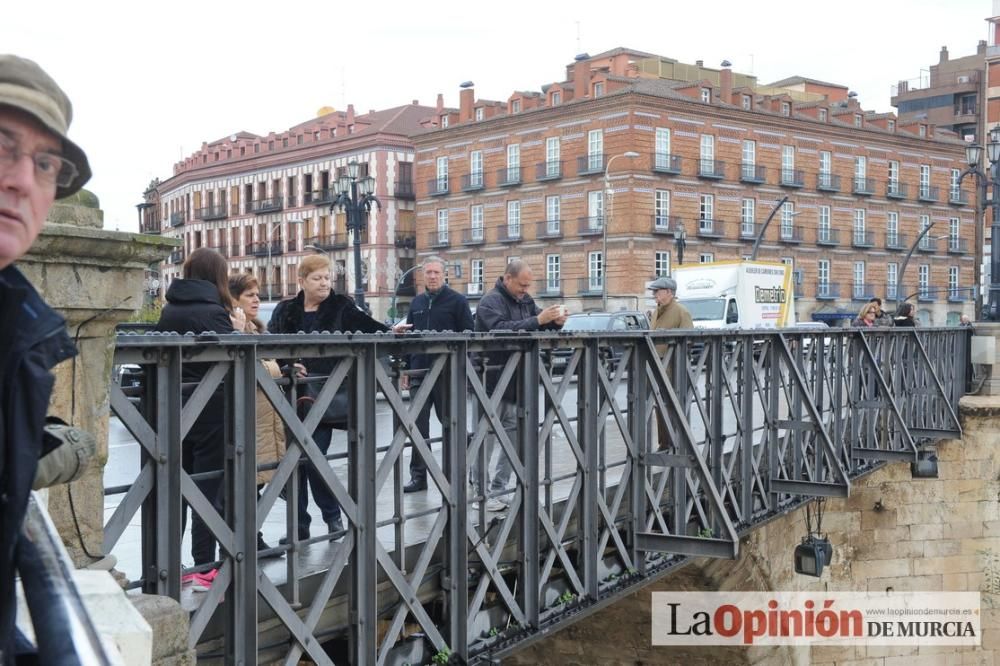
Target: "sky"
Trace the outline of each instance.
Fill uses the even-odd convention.
[[[848,85],[866,110],[889,111],[892,84],[922,77],[946,44],[953,58],[974,54],[978,40],[989,38],[985,18],[994,14],[993,0],[844,0],[820,4],[798,0],[632,0],[618,3],[590,0],[419,3],[411,0],[369,0],[363,3],[231,0],[151,2],[117,0],[22,2],[5,2],[0,30],[0,50],[34,59],[53,76],[74,102],[71,137],[87,151],[95,175],[87,186],[101,200],[107,230],[138,231],[136,206],[150,180],[172,176],[173,164],[209,142],[242,130],[260,134],[283,130],[311,118],[323,105],[342,110],[351,102],[358,113],[401,105],[415,99],[431,107],[441,92],[446,105],[457,107],[460,82],[474,81],[478,98],[506,100],[514,90],[540,90],[542,85],[564,79],[565,68],[577,53],[595,54],[621,46],[715,68],[728,59],[736,72],[754,74],[762,84],[796,75]]]

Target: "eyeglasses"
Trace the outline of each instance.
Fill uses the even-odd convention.
[[[67,187],[71,185],[79,174],[77,166],[67,159],[54,153],[44,152],[37,152],[29,155],[22,152],[15,138],[0,127],[0,165],[10,167],[17,163],[23,155],[27,155],[31,158],[34,165],[36,179],[41,183],[63,187]]]

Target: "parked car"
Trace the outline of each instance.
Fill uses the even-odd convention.
[[[562,329],[563,332],[613,332],[643,330],[649,330],[649,323],[645,314],[638,311],[620,311],[616,312],[594,312],[573,314],[568,317]],[[573,352],[570,348],[552,350],[552,372],[561,373],[568,363]],[[622,349],[621,345],[612,344],[601,348],[602,358],[609,363],[609,367],[614,369],[622,356]]]

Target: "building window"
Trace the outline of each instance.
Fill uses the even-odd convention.
[[[867,245],[866,230],[866,209],[856,209],[854,213],[854,242],[858,245]]]
[[[898,264],[894,262],[887,263],[886,274],[887,278],[886,291],[886,298],[894,300],[898,298],[897,292],[898,288]]]
[[[854,123],[855,127],[860,128],[863,126],[863,118],[861,114],[855,114],[854,117]]]
[[[546,291],[550,293],[558,293],[561,289],[561,264],[560,255],[556,254],[546,255]]]
[[[470,262],[470,273],[469,292],[474,294],[483,292],[484,276],[484,263],[482,259],[472,259]]]
[[[823,108],[818,108],[818,120],[821,122],[827,122],[827,109]]]
[[[948,285],[949,291],[949,299],[957,299],[959,296],[959,267],[955,266],[950,266],[949,269]]]
[[[448,159],[445,155],[436,159],[436,190],[439,192],[443,192],[448,190]]]
[[[961,194],[960,190],[961,172],[959,169],[952,168],[950,171],[950,178],[949,195],[951,200],[955,201],[960,200]]]
[[[561,210],[561,201],[559,196],[546,196],[546,229],[548,234],[558,234],[560,230]]]
[[[791,108],[791,104],[788,102],[781,102],[781,114],[784,116],[790,116]]]
[[[670,129],[658,127],[655,131],[655,166],[658,168],[670,168],[671,135]]]
[[[670,210],[670,192],[667,190],[658,189],[654,191],[654,228],[659,231],[668,231],[670,226],[669,220]]]
[[[930,219],[929,215],[923,214],[919,216],[919,233],[921,233],[930,226]],[[929,235],[924,235],[920,241],[920,247],[923,249],[932,249],[932,244]]]
[[[960,222],[959,218],[949,218],[949,249],[954,250],[958,250],[960,247],[959,234],[960,236]]]
[[[826,205],[822,205],[818,207],[818,222],[817,237],[820,242],[829,242],[832,240],[831,227],[831,213],[830,206]]]
[[[822,259],[817,261],[817,297],[826,297],[830,296],[830,261],[826,259]]]
[[[666,251],[656,251],[654,261],[654,273],[655,277],[666,277],[670,275],[670,254]]]
[[[443,114],[440,118],[440,126],[443,128],[447,128],[449,125],[449,117],[447,114]]]
[[[895,130],[895,121],[891,119],[887,121],[887,128],[889,132],[894,132]]]
[[[895,160],[890,160],[888,163],[888,184],[890,193],[896,194],[899,190],[899,162]]]
[[[597,190],[588,192],[588,229],[602,229],[604,222],[604,194],[603,190]]]
[[[603,133],[601,129],[588,131],[588,171],[595,171],[604,169],[603,140]]]
[[[924,164],[920,165],[919,178],[919,187],[920,191],[919,193],[921,197],[929,197],[930,191],[930,177],[931,173],[930,169],[930,165]]]
[[[700,93],[702,103],[711,103],[711,88],[701,88]]]
[[[482,187],[484,183],[483,178],[483,154],[481,150],[478,150],[470,152],[470,186],[477,187]]]
[[[855,156],[855,178],[861,181],[865,180],[867,177],[867,162],[865,156]]]
[[[752,96],[743,94],[742,97],[742,109],[748,111],[752,110]]]
[[[437,239],[439,244],[448,244],[448,233],[449,211],[446,209],[439,209],[437,212]]]
[[[781,157],[782,171],[781,179],[782,183],[793,183],[795,180],[795,146],[783,145]]]
[[[604,82],[596,82],[593,86],[593,96],[596,98],[604,96]]]
[[[507,146],[507,177],[506,182],[511,183],[520,181],[520,144],[512,144]]]
[[[858,299],[862,299],[867,297],[865,287],[865,261],[854,261],[853,282],[853,298]]]
[[[513,239],[521,237],[521,214],[520,201],[509,201],[507,204],[507,231],[508,237]]]
[[[477,204],[470,207],[471,233],[471,239],[475,241],[480,241],[484,240],[484,209],[482,204]]]
[[[930,265],[923,264],[919,266],[918,276],[919,274],[919,284],[918,289],[920,298],[927,298],[930,296],[929,283]]]
[[[595,252],[590,252],[588,258],[588,286],[590,291],[601,290],[603,287],[604,274],[603,269],[603,257],[601,252],[597,251]]]
[[[714,263],[714,253],[699,253],[699,263]]]
[[[744,237],[752,237],[756,234],[755,223],[755,199],[751,198],[743,198],[741,201],[741,224],[740,235]]]
[[[742,169],[744,178],[756,179],[756,143],[752,140],[743,140],[742,145]]]
[[[923,124],[920,124],[918,133],[920,137],[926,137],[927,131],[927,126]]]
[[[701,194],[699,206],[699,231],[712,233],[714,224],[714,195],[710,194]]]
[[[781,212],[780,233],[781,239],[790,239],[794,238],[794,233],[793,222],[795,214],[793,201],[787,201],[782,205]]]
[[[476,121],[482,121],[484,118],[484,107],[477,107],[474,112]]]
[[[828,188],[832,187],[832,161],[830,151],[820,151],[819,156],[819,172],[818,176],[819,182],[819,186]]]
[[[511,113],[519,113],[521,110],[521,100],[512,100],[511,105]]]
[[[705,174],[713,174],[716,172],[714,158],[714,136],[705,134],[702,134],[700,138],[700,173]]]
[[[553,106],[561,104],[561,91],[554,91],[551,95],[551,105]]]

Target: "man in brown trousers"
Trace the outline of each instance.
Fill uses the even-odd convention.
[[[652,325],[652,329],[684,329],[693,328],[692,318],[687,308],[678,302],[675,297],[677,285],[675,279],[668,277],[660,277],[651,283],[649,288],[653,293],[657,306]],[[660,413],[656,411],[659,450],[666,450],[671,446],[669,432]],[[662,354],[665,350],[665,345],[658,345],[658,351]]]

